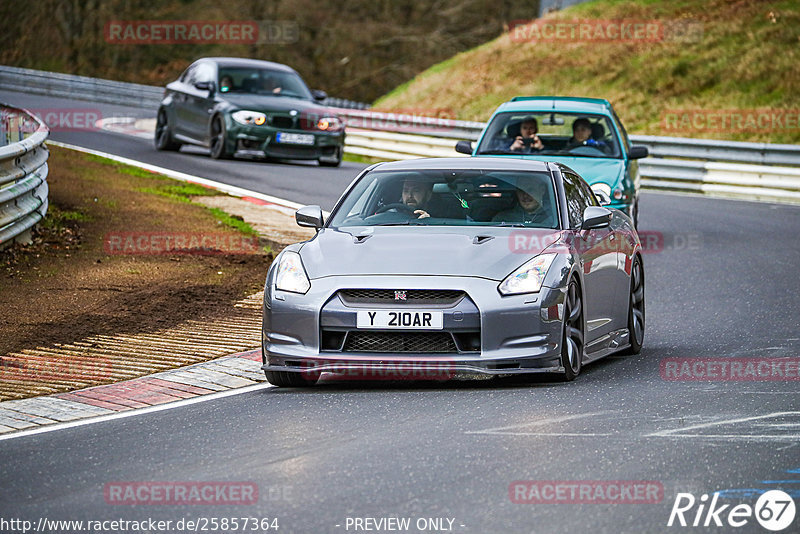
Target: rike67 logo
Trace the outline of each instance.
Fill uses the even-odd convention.
[[[738,528],[750,524],[754,518],[763,528],[772,531],[782,531],[793,525],[796,513],[796,507],[794,501],[790,495],[780,490],[770,490],[760,495],[754,506],[747,504],[739,504],[735,505],[718,503],[719,493],[715,492],[709,501],[709,496],[705,493],[698,499],[690,493],[678,493],[672,507],[667,526],[694,527],[729,527]],[[791,532],[797,532],[796,528]]]

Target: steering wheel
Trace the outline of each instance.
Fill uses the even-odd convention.
[[[409,206],[404,203],[400,202],[401,203],[391,203],[383,206],[378,209],[375,214],[383,213],[392,209],[395,209],[399,211],[403,211],[410,215],[415,211],[415,208]]]
[[[578,155],[605,155],[605,152],[600,148],[595,146],[587,145],[580,145],[569,148],[568,146],[567,151],[570,153]]]

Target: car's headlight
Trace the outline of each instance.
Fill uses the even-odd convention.
[[[601,182],[592,185],[591,188],[595,194],[600,204],[604,205],[611,203],[612,193],[611,187],[607,184]]]
[[[318,120],[316,125],[317,129],[324,131],[336,132],[343,129],[344,125],[343,121],[337,117],[331,116],[323,117]]]
[[[541,254],[528,261],[509,275],[499,284],[498,289],[502,295],[509,295],[539,292],[546,275],[556,255],[557,254]]]
[[[310,282],[304,268],[299,254],[295,252],[284,252],[281,256],[280,261],[277,267],[275,282],[276,288],[283,291],[305,294],[310,288]]]
[[[267,116],[263,113],[254,111],[241,110],[232,113],[231,117],[237,122],[244,125],[262,125],[266,123]]]

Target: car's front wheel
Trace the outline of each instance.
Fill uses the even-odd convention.
[[[641,261],[637,255],[632,262],[628,317],[628,326],[630,342],[630,346],[625,352],[629,354],[638,354],[641,350],[643,344],[645,329],[645,301],[644,272]]]
[[[561,354],[561,364],[564,369],[563,378],[566,381],[574,380],[581,372],[584,347],[584,316],[580,289],[576,280],[572,279],[569,284],[565,298]]]
[[[176,151],[180,149],[181,143],[174,141],[172,129],[169,123],[167,115],[164,110],[160,110],[157,117],[154,141],[156,149],[162,151]]]
[[[266,380],[277,387],[309,387],[315,385],[319,377],[319,374],[309,373],[301,373],[278,371],[271,371],[265,370]]]
[[[333,167],[337,167],[341,164],[343,157],[343,151],[342,147],[337,147],[336,151],[334,156],[322,158],[318,159],[320,166]]]
[[[210,139],[210,154],[213,159],[227,159],[231,157],[231,153],[227,150],[227,132],[222,117],[218,116],[213,119],[211,124]]]

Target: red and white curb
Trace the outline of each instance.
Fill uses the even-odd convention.
[[[255,349],[221,358],[122,382],[92,387],[81,390],[38,397],[0,402],[0,440],[38,432],[54,425],[53,429],[74,426],[76,421],[81,423],[108,420],[119,414],[149,413],[156,408],[163,409],[185,404],[187,400],[195,400],[218,398],[227,394],[271,387],[266,381],[261,366],[261,349]]]

